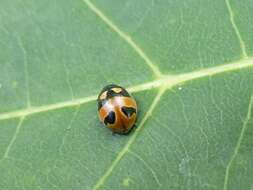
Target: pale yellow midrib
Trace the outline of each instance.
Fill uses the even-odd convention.
[[[201,70],[194,72],[178,75],[177,77],[173,76],[167,76],[160,80],[163,81],[169,81],[169,83],[163,82],[160,83],[163,85],[159,85],[159,91],[157,95],[153,101],[150,107],[147,111],[134,134],[132,135],[126,144],[123,148],[118,154],[110,166],[105,172],[98,180],[93,187],[92,190],[96,190],[100,189],[107,179],[110,176],[114,169],[126,153],[130,151],[130,147],[134,142],[136,138],[140,132],[143,128],[144,124],[151,115],[166,89],[167,89],[180,83],[183,82],[206,76],[211,76],[222,72],[229,71],[241,68],[248,66],[253,66],[252,59],[251,60],[247,60],[240,64],[229,64]],[[157,179],[158,183],[159,185],[159,181],[157,177]]]
[[[214,67],[210,68],[203,69],[187,73],[175,75],[164,75],[157,79],[153,81],[130,87],[127,89],[131,92],[138,92],[146,90],[149,90],[163,86],[166,86],[166,89],[170,88],[181,83],[193,80],[199,78],[210,76],[221,73],[240,69],[249,67],[253,67],[253,58],[249,58],[232,63]],[[93,95],[88,97],[66,101],[48,105],[28,108],[9,112],[0,114],[0,120],[2,120],[21,117],[37,113],[58,109],[66,107],[78,106],[82,104],[96,100],[97,95]]]
[[[37,113],[44,112],[48,111],[62,108],[67,107],[79,106],[79,105],[96,100],[97,97],[95,96],[90,96],[88,97],[82,98],[68,101],[52,104],[46,105],[44,106],[32,107],[25,109],[23,109],[6,113],[4,113],[0,114],[0,120],[15,118],[29,115]]]

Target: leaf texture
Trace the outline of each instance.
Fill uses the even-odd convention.
[[[103,189],[108,190],[133,189],[206,189],[215,190],[252,189],[253,157],[253,122],[252,118],[253,112],[253,4],[251,0],[234,1],[230,0],[189,0],[175,1],[155,0],[135,1],[131,0],[117,1],[107,0],[39,1],[1,0],[0,15],[0,189],[11,190],[27,189],[36,190]],[[115,83],[126,87],[136,99],[140,111],[136,129],[127,136],[114,135],[100,123],[97,114],[96,98],[101,88],[110,83]]]

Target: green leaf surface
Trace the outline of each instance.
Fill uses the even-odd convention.
[[[126,0],[122,1],[104,0],[53,0],[36,1],[32,0],[1,0],[0,13],[0,190],[83,190],[96,189],[115,190],[166,189],[253,190],[253,36],[253,0],[181,0],[175,1],[157,0]],[[102,87],[110,83],[115,83],[126,87],[136,99],[140,111],[136,129],[127,136],[114,135],[98,121],[96,98]]]

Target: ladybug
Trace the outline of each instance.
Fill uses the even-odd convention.
[[[97,99],[98,107],[98,112],[101,123],[102,122],[109,128],[111,129],[113,133],[124,134],[128,134],[135,124],[137,117],[137,106],[136,102],[132,96],[122,87],[114,84],[110,84],[110,85],[105,86],[99,94]]]

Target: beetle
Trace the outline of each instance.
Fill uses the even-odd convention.
[[[134,126],[136,122],[137,118],[137,105],[135,99],[128,93],[126,89],[118,85],[115,84],[111,84],[104,87],[99,94],[97,100],[98,108],[98,112],[101,123],[102,122],[110,129],[111,129],[113,133],[124,134],[128,134]]]

